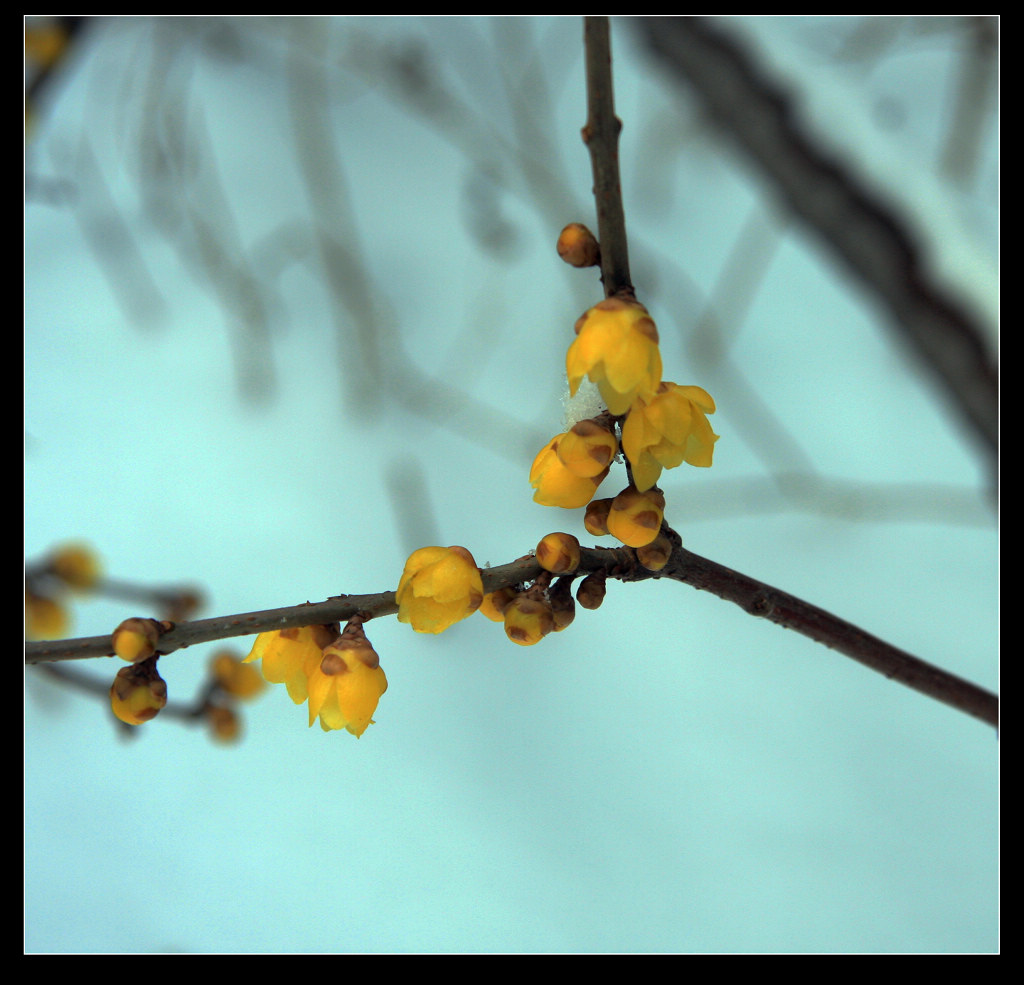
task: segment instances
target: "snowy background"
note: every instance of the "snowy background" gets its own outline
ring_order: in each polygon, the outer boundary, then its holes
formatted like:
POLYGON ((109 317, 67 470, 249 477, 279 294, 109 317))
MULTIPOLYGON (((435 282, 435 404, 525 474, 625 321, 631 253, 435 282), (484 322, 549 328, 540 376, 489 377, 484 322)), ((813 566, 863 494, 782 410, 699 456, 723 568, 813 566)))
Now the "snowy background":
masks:
MULTIPOLYGON (((578 512, 536 506, 526 477, 535 452, 561 428, 564 358, 576 317, 602 296, 596 273, 561 264, 553 244, 566 221, 594 224, 579 18, 111 19, 90 22, 34 108, 26 155, 25 558, 68 539, 91 541, 110 576, 151 585, 201 584, 207 617, 395 588, 407 553, 425 544, 464 544, 482 565, 510 562, 557 528, 591 543, 578 512)), ((429 639, 388 617, 367 626, 391 685, 363 739, 313 728, 280 686, 246 709, 244 741, 219 747, 202 730, 159 718, 126 741, 104 704, 27 672, 25 708, 25 949, 34 952, 992 951, 998 948, 998 743, 992 729, 716 598, 676 583, 611 584, 604 606, 533 648, 517 648, 480 615, 429 639)), ((927 660, 997 690, 997 536, 991 459, 867 293, 838 269, 656 63, 629 21, 612 22, 626 217, 638 293, 659 325, 666 379, 703 386, 717 399, 715 468, 666 472, 667 517, 690 549, 806 599, 927 660)), ((977 131, 951 131, 979 24, 967 19, 780 18, 723 21, 795 93, 810 130, 883 194, 996 344, 998 136, 995 86, 973 101, 977 131)), ((160 662, 173 702, 194 696, 213 646, 180 651, 160 662)), ((95 600, 75 608, 74 636, 106 633, 134 608, 95 600)), ((109 682, 113 664, 91 660, 82 669, 109 682)), ((614 470, 600 492, 613 496, 626 481, 614 470)))

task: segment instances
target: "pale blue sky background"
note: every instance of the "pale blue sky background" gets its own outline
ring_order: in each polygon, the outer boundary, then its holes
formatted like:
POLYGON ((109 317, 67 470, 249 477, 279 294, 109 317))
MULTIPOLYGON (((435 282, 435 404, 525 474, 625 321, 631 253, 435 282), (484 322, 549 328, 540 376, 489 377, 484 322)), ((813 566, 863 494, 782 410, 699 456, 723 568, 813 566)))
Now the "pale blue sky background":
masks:
MULTIPOLYGON (((66 539, 90 539, 112 576, 150 584, 201 583, 212 616, 395 587, 407 553, 427 543, 465 544, 480 564, 512 561, 555 528, 589 539, 578 512, 536 506, 526 478, 533 455, 560 428, 565 353, 577 315, 602 296, 596 275, 562 265, 553 244, 564 222, 592 220, 579 19, 134 20, 97 21, 65 68, 27 147, 25 557, 66 539), (334 303, 314 244, 318 229, 359 258, 360 271, 334 303), (312 183, 304 179, 298 147, 322 155, 312 183)), ((992 951, 998 947, 997 742, 991 729, 716 598, 675 583, 611 584, 605 605, 534 648, 517 648, 480 615, 429 639, 388 618, 367 626, 391 684, 364 738, 322 731, 277 687, 247 710, 245 741, 222 749, 197 729, 158 719, 124 742, 104 705, 26 675, 25 948, 30 951, 513 951, 992 951)), ((647 56, 628 23, 615 22, 613 39, 625 202, 638 292, 660 327, 666 379, 705 386, 718 402, 715 468, 666 473, 667 515, 690 549, 805 598, 936 664, 997 690, 997 535, 985 455, 862 290, 826 259, 647 56), (699 328, 711 302, 724 321, 719 339, 699 328), (723 282, 742 249, 744 276, 723 282), (784 496, 777 476, 800 473, 784 496)), ((953 182, 940 169, 964 47, 962 20, 797 19, 729 20, 792 85, 821 140, 856 161, 928 246, 930 259, 996 338, 998 173, 995 94, 985 110, 977 169, 953 182)), ((193 696, 211 648, 194 647, 160 662, 173 701, 193 696)), ((98 601, 76 609, 76 635, 107 632, 132 609, 98 601)), ((96 660, 85 668, 106 682, 117 668, 96 660)), ((613 471, 601 492, 613 496, 626 481, 613 471)))

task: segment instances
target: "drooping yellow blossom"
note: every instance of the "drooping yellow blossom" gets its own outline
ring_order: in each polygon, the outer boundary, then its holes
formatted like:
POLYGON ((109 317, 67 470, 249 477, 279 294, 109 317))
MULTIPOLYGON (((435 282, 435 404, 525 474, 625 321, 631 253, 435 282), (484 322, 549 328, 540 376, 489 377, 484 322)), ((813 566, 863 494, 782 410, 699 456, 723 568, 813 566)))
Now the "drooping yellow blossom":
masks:
POLYGON ((625 414, 637 397, 647 397, 655 393, 661 380, 662 367, 656 326, 646 309, 638 303, 613 297, 606 299, 588 310, 576 323, 577 337, 568 350, 566 364, 570 392, 573 396, 585 375, 596 383, 610 412, 617 416, 625 414))
POLYGON ((611 431, 593 419, 586 419, 576 423, 569 431, 560 436, 555 449, 558 458, 564 466, 576 475, 583 477, 594 477, 607 470, 618 451, 618 441, 611 431))
POLYGON ((619 540, 628 546, 636 548, 649 544, 657 537, 662 523, 665 504, 664 496, 660 490, 652 489, 642 492, 631 486, 622 492, 613 500, 608 516, 608 531, 619 540))
POLYGON ((322 660, 309 679, 309 721, 310 727, 319 715, 323 731, 343 728, 359 738, 371 723, 380 698, 387 689, 387 680, 376 653, 364 635, 361 625, 354 622, 347 625, 344 633, 324 649, 322 660))
POLYGON ((299 705, 308 698, 308 679, 318 667, 323 657, 323 651, 338 635, 339 630, 336 624, 292 628, 259 634, 250 653, 243 662, 261 659, 261 670, 265 679, 272 683, 284 683, 293 702, 299 705))
POLYGON ((567 468, 556 452, 565 434, 558 434, 536 456, 530 471, 530 484, 535 490, 534 501, 542 505, 573 509, 586 506, 609 471, 607 466, 597 474, 590 476, 581 476, 567 468))
POLYGON ((122 668, 117 674, 110 689, 110 699, 113 712, 122 721, 131 725, 140 725, 156 716, 167 703, 167 686, 157 671, 155 657, 145 661, 122 668))
POLYGON ((633 479, 637 489, 644 492, 657 482, 663 468, 673 468, 684 462, 695 466, 708 467, 712 464, 713 449, 718 437, 712 430, 706 415, 715 411, 714 401, 706 391, 696 386, 681 386, 668 382, 662 382, 656 394, 650 399, 638 398, 629 413, 622 427, 622 447, 632 467, 633 479))
POLYGON ((463 547, 434 547, 422 548, 414 552, 407 561, 396 592, 396 601, 399 606, 399 621, 409 623, 416 632, 439 633, 472 614, 480 605, 484 595, 481 575, 471 553, 463 547))

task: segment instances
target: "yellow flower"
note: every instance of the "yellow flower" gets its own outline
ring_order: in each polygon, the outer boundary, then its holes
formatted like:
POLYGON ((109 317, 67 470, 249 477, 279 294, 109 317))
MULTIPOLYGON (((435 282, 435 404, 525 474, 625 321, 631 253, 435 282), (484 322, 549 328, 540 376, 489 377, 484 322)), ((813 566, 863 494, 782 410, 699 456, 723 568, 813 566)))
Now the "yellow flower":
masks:
POLYGON ((576 323, 577 338, 568 349, 566 364, 570 395, 574 395, 585 375, 597 385, 610 412, 617 416, 625 414, 636 398, 651 395, 656 391, 661 379, 662 366, 655 323, 641 304, 616 298, 608 298, 588 310, 576 323))
POLYGON ((557 453, 560 442, 566 434, 558 434, 536 456, 530 471, 530 484, 535 490, 534 501, 542 505, 571 509, 586 506, 609 471, 607 466, 594 476, 581 476, 572 471, 562 462, 557 453))
POLYGON ((433 547, 420 548, 408 558, 396 592, 396 601, 399 607, 398 620, 410 624, 415 631, 425 633, 439 633, 475 612, 480 605, 484 595, 481 575, 471 553, 463 547, 433 547))
POLYGON ((353 618, 339 637, 337 625, 320 625, 260 634, 246 661, 260 659, 264 678, 274 683, 285 683, 293 703, 300 704, 308 699, 310 727, 319 716, 324 731, 344 728, 359 737, 372 722, 372 715, 388 684, 376 653, 366 638, 360 622, 353 618))
POLYGON ((608 531, 619 540, 628 546, 636 548, 648 545, 657 537, 662 523, 665 504, 664 496, 659 489, 651 489, 641 493, 635 487, 628 487, 613 500, 608 516, 608 531))
POLYGON ((309 678, 309 725, 319 716, 323 731, 343 728, 359 738, 373 721, 372 716, 376 709, 380 698, 387 689, 387 680, 376 653, 366 638, 361 625, 350 621, 342 635, 324 649, 321 662, 309 678))
POLYGON ((623 449, 631 464, 634 483, 641 492, 656 484, 663 468, 673 468, 684 462, 695 466, 708 467, 712 464, 713 448, 718 436, 712 430, 705 414, 715 412, 715 403, 706 391, 696 386, 682 386, 664 381, 655 396, 648 400, 642 398, 637 400, 623 424, 622 433, 623 449))
POLYGON ((318 667, 323 657, 323 651, 338 635, 338 625, 317 625, 263 633, 258 636, 251 651, 243 662, 261 659, 261 670, 266 680, 272 683, 284 683, 293 702, 299 705, 308 698, 308 679, 318 667))

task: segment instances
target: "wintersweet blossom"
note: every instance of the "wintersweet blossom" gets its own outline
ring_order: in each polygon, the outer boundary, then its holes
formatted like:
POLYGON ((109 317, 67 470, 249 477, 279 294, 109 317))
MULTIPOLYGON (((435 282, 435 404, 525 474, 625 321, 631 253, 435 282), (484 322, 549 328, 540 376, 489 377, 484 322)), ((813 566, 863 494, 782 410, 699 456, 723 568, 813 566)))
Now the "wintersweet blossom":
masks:
POLYGON ((387 688, 387 681, 376 654, 357 620, 352 620, 339 637, 337 624, 294 628, 260 634, 245 662, 260 659, 263 676, 272 683, 285 683, 290 697, 297 705, 309 700, 309 726, 319 717, 324 731, 343 728, 359 737, 372 722, 372 717, 381 696, 387 688))
POLYGON ((639 491, 649 490, 657 481, 663 468, 674 468, 683 462, 700 467, 711 467, 714 444, 718 439, 705 415, 715 412, 715 403, 706 391, 696 386, 681 386, 668 382, 662 382, 656 394, 648 400, 641 398, 633 405, 622 427, 622 447, 631 465, 634 483, 639 491))
POLYGON ((319 717, 323 731, 342 728, 359 738, 372 721, 380 698, 387 689, 387 680, 376 653, 358 623, 350 623, 343 634, 324 649, 322 660, 308 679, 309 703, 309 726, 319 717))
POLYGON ((471 553, 461 546, 443 547, 433 546, 419 549, 408 558, 396 592, 396 600, 399 606, 399 621, 411 624, 415 631, 425 633, 439 633, 472 614, 480 605, 484 595, 481 575, 471 553))
POLYGON ((576 323, 577 337, 568 350, 566 364, 570 393, 574 395, 585 375, 596 383, 610 412, 615 416, 625 415, 636 398, 654 395, 661 380, 662 367, 657 329, 646 308, 636 302, 613 297, 606 299, 588 310, 576 323))
POLYGON ((535 458, 530 471, 530 484, 535 490, 534 501, 542 505, 573 509, 584 506, 591 500, 600 484, 608 473, 609 467, 605 466, 599 473, 588 476, 582 476, 573 471, 563 463, 558 454, 559 443, 566 437, 565 433, 554 436, 535 458))
POLYGON ((308 699, 308 680, 319 666, 323 656, 323 649, 338 637, 339 627, 335 624, 292 628, 263 633, 258 636, 251 651, 243 662, 261 659, 261 670, 266 680, 272 683, 284 683, 293 702, 299 705, 308 699))

